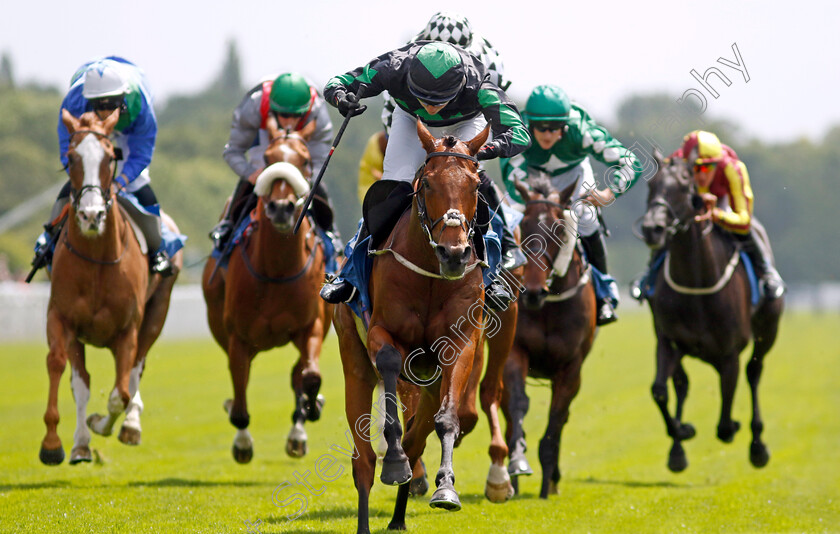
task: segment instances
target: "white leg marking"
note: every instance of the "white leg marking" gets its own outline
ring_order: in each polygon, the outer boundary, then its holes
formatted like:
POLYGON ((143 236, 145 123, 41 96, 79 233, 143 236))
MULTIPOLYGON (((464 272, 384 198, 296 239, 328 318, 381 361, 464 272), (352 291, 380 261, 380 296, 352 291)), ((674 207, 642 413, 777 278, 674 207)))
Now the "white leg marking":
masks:
POLYGON ((86 424, 86 408, 90 398, 90 392, 89 388, 84 382, 78 370, 71 367, 71 388, 73 392, 77 413, 77 420, 76 429, 74 435, 74 447, 84 446, 88 446, 90 442, 90 434, 86 424))

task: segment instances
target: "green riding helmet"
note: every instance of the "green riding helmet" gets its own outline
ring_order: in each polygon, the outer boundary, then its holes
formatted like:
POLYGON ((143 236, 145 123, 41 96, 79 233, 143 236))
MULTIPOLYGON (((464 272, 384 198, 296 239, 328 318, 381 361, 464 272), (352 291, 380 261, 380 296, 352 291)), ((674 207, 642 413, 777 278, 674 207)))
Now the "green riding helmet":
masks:
POLYGON ((461 57, 457 50, 450 44, 441 42, 434 42, 423 45, 411 60, 408 76, 408 88, 412 95, 425 102, 436 104, 447 102, 455 98, 464 86, 466 82, 465 68, 461 57))
POLYGON ((560 87, 552 85, 540 85, 533 89, 527 101, 524 113, 524 118, 531 122, 536 121, 565 121, 570 118, 571 106, 570 100, 566 94, 560 87))
POLYGON ((310 86, 302 76, 296 73, 284 73, 277 77, 273 83, 269 98, 270 102, 270 109, 275 112, 293 115, 302 115, 308 111, 311 97, 310 86))

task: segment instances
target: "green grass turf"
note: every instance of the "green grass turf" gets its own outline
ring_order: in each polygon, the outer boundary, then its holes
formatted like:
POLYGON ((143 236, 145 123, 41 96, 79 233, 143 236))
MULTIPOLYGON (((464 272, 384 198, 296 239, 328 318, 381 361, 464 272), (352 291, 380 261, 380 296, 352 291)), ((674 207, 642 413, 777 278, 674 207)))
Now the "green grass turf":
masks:
MULTIPOLYGON (((428 496, 409 501, 407 523, 412 532, 700 532, 840 532, 840 470, 837 451, 840 440, 840 354, 837 315, 787 314, 776 346, 767 358, 760 390, 765 427, 764 438, 772 454, 769 466, 757 471, 748 463, 750 406, 748 388, 742 372, 733 413, 743 426, 732 444, 723 444, 714 437, 720 404, 717 376, 709 366, 687 358, 686 367, 691 383, 685 415, 699 434, 685 445, 690 468, 678 475, 665 468, 670 442, 649 392, 654 373, 654 342, 649 314, 624 311, 621 321, 602 330, 584 367, 583 385, 562 438, 560 495, 540 501, 537 444, 547 419, 548 388, 535 383, 529 386, 531 409, 525 425, 531 447, 527 455, 537 474, 520 479, 521 495, 503 505, 490 504, 482 495, 488 468, 488 431, 484 418, 455 454, 456 483, 464 508, 456 514, 428 508, 428 496)), ((345 471, 333 482, 321 482, 314 474, 315 460, 336 445, 346 447, 342 376, 335 334, 329 334, 322 360, 326 406, 321 421, 308 424, 309 454, 301 459, 287 458, 283 449, 293 407, 288 377, 295 355, 290 348, 262 354, 255 361, 248 395, 255 459, 245 467, 234 463, 230 453, 234 432, 221 408, 231 389, 224 352, 208 340, 160 343, 152 350, 141 388, 145 406, 142 445, 128 448, 113 437, 93 436, 91 446, 101 461, 74 466, 43 467, 38 458, 47 395, 46 344, 0 344, 0 532, 354 532, 356 521, 356 496, 347 459, 337 454, 345 471), (306 470, 319 495, 313 496, 301 487, 281 489, 281 500, 299 491, 307 495, 307 510, 293 522, 285 518, 298 507, 279 508, 271 501, 274 488, 306 470)), ((108 352, 95 349, 87 351, 93 387, 88 412, 103 411, 113 382, 113 360, 108 352)), ((396 491, 379 483, 378 478, 371 497, 371 530, 377 533, 386 530, 396 491)), ((59 433, 69 456, 76 421, 67 369, 61 385, 59 433)), ((425 458, 432 474, 439 463, 439 442, 431 435, 425 458)))

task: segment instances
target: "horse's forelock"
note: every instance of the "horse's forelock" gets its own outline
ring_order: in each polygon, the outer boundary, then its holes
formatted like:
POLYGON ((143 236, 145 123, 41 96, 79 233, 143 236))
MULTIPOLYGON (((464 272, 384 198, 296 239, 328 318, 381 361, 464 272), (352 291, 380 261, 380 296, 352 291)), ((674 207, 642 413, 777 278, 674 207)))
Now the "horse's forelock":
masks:
POLYGON ((452 148, 456 146, 458 139, 452 135, 448 135, 444 137, 443 136, 442 141, 444 146, 448 148, 452 148))
POLYGON ((528 183, 533 191, 547 198, 551 194, 552 188, 550 181, 545 175, 539 175, 529 180, 528 183))

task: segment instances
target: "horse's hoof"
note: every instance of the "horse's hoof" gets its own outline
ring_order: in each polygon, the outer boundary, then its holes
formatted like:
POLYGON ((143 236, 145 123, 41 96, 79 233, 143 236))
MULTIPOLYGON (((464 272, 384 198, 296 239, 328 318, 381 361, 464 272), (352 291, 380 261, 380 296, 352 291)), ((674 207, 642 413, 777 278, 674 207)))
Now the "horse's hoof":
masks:
POLYGON ((88 462, 88 463, 92 461, 92 454, 90 448, 87 446, 80 446, 72 448, 69 464, 71 465, 75 465, 82 462, 88 462))
POLYGON ((58 465, 62 463, 65 457, 64 449, 60 445, 58 449, 51 450, 47 449, 42 446, 39 453, 39 458, 42 463, 46 465, 58 465))
POLYGON ((532 475, 533 471, 526 459, 524 458, 525 457, 509 461, 508 473, 513 477, 524 475, 532 475))
POLYGON ((307 451, 307 443, 306 439, 300 440, 289 437, 287 440, 285 449, 288 456, 295 458, 300 458, 306 455, 307 451))
POLYGON ((112 432, 112 428, 99 428, 100 423, 104 420, 106 420, 106 417, 99 414, 92 414, 86 418, 86 424, 90 430, 99 435, 106 437, 110 436, 112 432))
POLYGON ((750 447, 750 461, 754 467, 759 468, 766 466, 770 458, 769 452, 766 446, 761 442, 753 442, 750 447))
POLYGON ((397 530, 402 531, 407 529, 405 522, 399 523, 393 521, 388 524, 387 530, 397 530))
POLYGON ((683 471, 687 468, 688 464, 687 458, 680 444, 674 444, 670 452, 668 462, 668 469, 674 473, 678 473, 683 471))
POLYGON ((678 430, 678 438, 682 441, 687 440, 692 438, 696 436, 696 431, 693 425, 689 423, 680 423, 678 430))
POLYGON ((410 481, 412 476, 412 471, 406 456, 403 460, 393 461, 383 460, 382 470, 380 479, 383 484, 390 485, 401 485, 410 481))
POLYGON ((429 485, 427 477, 424 472, 422 476, 412 479, 409 484, 409 496, 424 496, 427 492, 430 486, 429 485))
POLYGON ((432 508, 442 508, 451 511, 459 511, 461 508, 461 504, 457 492, 450 488, 438 488, 433 495, 429 503, 432 508))
POLYGON ((548 485, 548 494, 551 495, 559 495, 559 491, 557 482, 551 481, 550 481, 548 485))
POLYGON ((247 464, 252 460, 253 456, 253 447, 240 448, 234 443, 232 450, 233 457, 236 462, 240 464, 247 464))
POLYGON ((740 422, 732 420, 730 425, 719 425, 717 431, 717 435, 720 440, 725 443, 731 443, 734 439, 735 434, 737 433, 740 428, 740 422))
POLYGON ((141 444, 141 430, 123 425, 118 436, 118 440, 124 444, 129 445, 135 446, 141 444))
POLYGON ((519 490, 518 477, 511 477, 511 486, 514 491, 514 495, 519 494, 519 490))
POLYGON ((489 481, 486 481, 485 490, 485 496, 490 502, 497 503, 504 503, 514 496, 515 492, 513 487, 510 481, 499 483, 493 483, 489 481))

